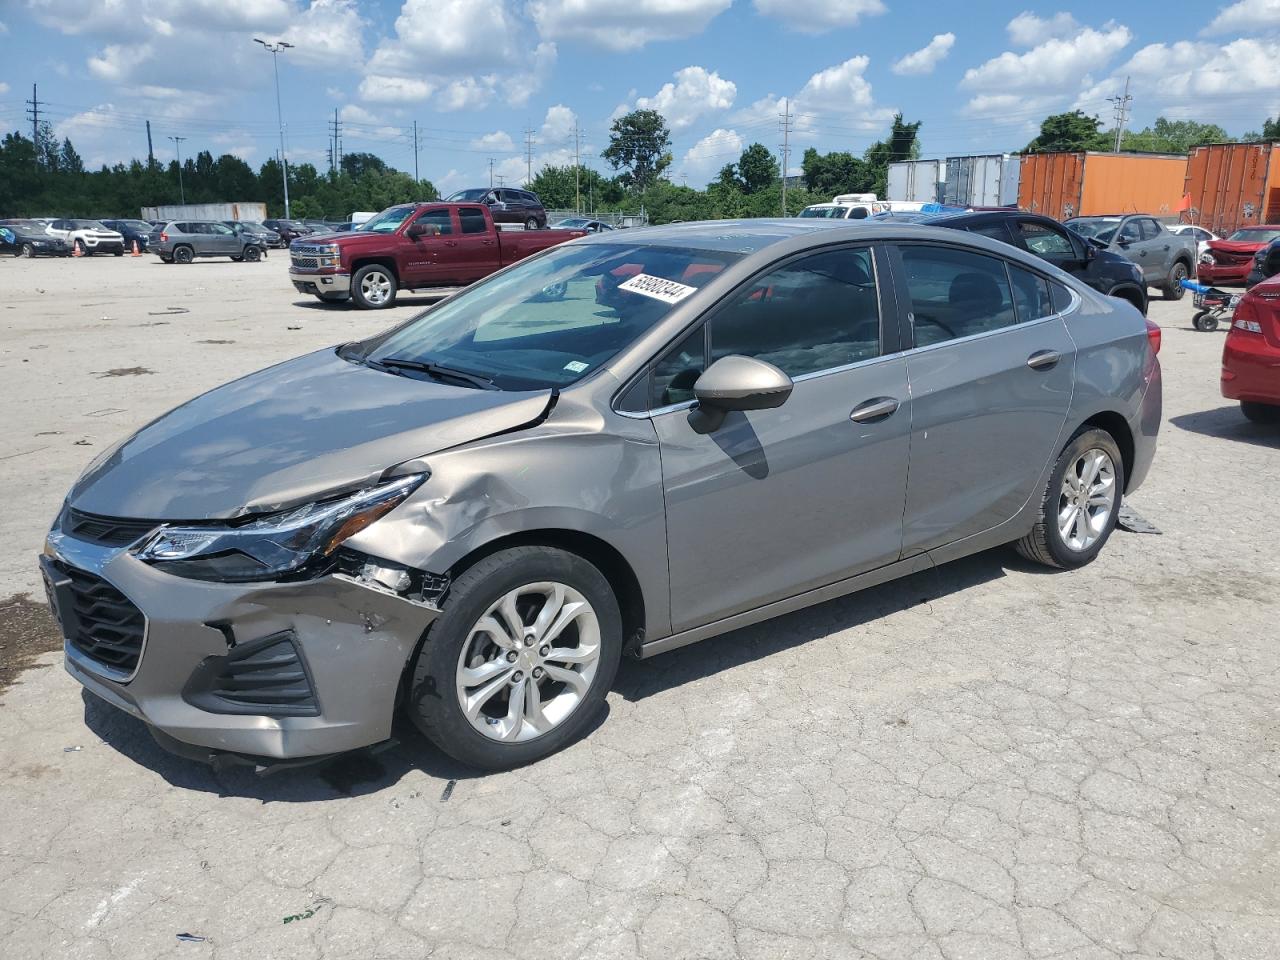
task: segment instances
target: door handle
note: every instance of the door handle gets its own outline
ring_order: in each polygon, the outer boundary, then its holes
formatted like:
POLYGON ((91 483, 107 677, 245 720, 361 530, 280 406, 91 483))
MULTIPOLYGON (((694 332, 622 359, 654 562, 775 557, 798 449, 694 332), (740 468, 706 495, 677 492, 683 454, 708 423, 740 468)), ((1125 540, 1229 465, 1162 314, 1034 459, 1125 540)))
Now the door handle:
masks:
POLYGON ((1061 357, 1058 352, 1050 350, 1041 350, 1032 354, 1026 362, 1027 366, 1033 369, 1050 369, 1055 366, 1060 361, 1061 357))
POLYGON ((853 409, 849 416, 850 420, 856 422, 871 422, 885 419, 898 409, 899 403, 895 398, 883 397, 866 401, 853 409))
POLYGON ((493 245, 494 241, 491 239, 485 239, 481 241, 483 245, 493 245))
POLYGON ((447 246, 454 247, 457 245, 457 242, 452 240, 448 240, 443 243, 447 246))

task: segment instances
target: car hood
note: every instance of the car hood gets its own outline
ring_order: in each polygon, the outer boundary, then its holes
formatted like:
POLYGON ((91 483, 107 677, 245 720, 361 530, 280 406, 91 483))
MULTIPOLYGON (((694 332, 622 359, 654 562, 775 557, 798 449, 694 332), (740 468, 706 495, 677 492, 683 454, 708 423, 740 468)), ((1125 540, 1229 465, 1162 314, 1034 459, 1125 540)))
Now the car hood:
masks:
POLYGON ((271 367, 212 390, 161 416, 94 462, 71 491, 67 501, 76 509, 104 516, 161 520, 226 519, 287 508, 324 495, 374 482, 388 467, 452 446, 521 427, 545 416, 552 391, 508 392, 464 388, 386 373, 339 358, 331 348, 271 367))
POLYGON ((1216 240, 1208 242, 1208 248, 1213 251, 1241 254, 1250 254, 1267 245, 1267 241, 1241 241, 1216 240))

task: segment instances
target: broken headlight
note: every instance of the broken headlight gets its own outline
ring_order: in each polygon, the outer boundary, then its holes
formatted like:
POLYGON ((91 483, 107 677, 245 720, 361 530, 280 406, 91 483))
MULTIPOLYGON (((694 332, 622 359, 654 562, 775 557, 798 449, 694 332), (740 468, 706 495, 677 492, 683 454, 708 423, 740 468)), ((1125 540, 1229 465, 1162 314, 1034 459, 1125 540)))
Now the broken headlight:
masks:
POLYGON ((163 526, 135 550, 136 557, 168 573, 189 578, 235 582, 269 580, 314 569, 332 555, 339 545, 401 504, 426 478, 424 474, 405 477, 339 498, 312 503, 238 524, 163 526))

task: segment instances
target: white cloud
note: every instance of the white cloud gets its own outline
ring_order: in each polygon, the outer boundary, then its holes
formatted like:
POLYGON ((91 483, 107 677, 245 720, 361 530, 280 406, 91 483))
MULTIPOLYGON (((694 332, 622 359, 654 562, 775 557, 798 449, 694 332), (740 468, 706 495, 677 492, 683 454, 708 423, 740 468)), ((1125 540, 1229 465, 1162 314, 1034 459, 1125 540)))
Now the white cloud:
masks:
MULTIPOLYGON (((375 138, 387 138, 399 136, 405 133, 404 128, 387 122, 377 114, 356 104, 346 104, 340 109, 339 116, 342 121, 352 127, 363 128, 358 131, 362 137, 375 138)), ((355 134, 350 128, 344 128, 355 134)))
POLYGON ((504 153, 514 152, 516 146, 510 135, 504 131, 499 130, 475 138, 468 143, 471 150, 504 153))
POLYGON ((9 29, 6 23, 0 20, 0 35, 4 35, 9 33, 9 29))
MULTIPOLYGON (((870 60, 865 56, 858 56, 814 73, 798 93, 786 99, 792 119, 794 139, 818 137, 825 118, 835 117, 842 129, 852 129, 866 133, 882 132, 885 125, 890 122, 895 110, 875 104, 871 83, 863 76, 870 60)), ((730 120, 737 125, 763 128, 766 124, 776 129, 784 109, 784 97, 771 94, 732 114, 730 120)))
POLYGON ((1230 104, 1232 114, 1246 112, 1260 117, 1274 115, 1280 108, 1280 58, 1276 57, 1274 43, 1250 38, 1240 38, 1224 45, 1208 42, 1184 41, 1150 44, 1137 51, 1129 61, 1117 67, 1111 76, 1081 93, 1080 100, 1086 102, 1112 94, 1127 77, 1131 78, 1131 92, 1153 111, 1174 117, 1202 116, 1204 103, 1212 102, 1219 111, 1230 104))
POLYGON ((652 42, 686 38, 701 33, 711 20, 730 6, 733 0, 630 0, 624 3, 617 0, 533 0, 527 8, 542 37, 549 39, 578 41, 612 50, 633 50, 652 42))
POLYGON ((572 136, 578 118, 573 110, 562 104, 556 104, 549 108, 546 113, 538 139, 544 144, 563 142, 572 136))
POLYGON ((363 100, 380 103, 411 102, 424 100, 437 90, 436 85, 425 80, 374 74, 369 74, 364 77, 359 86, 359 95, 363 100))
POLYGON ((637 98, 635 108, 656 110, 665 118, 674 132, 685 130, 706 114, 731 108, 736 96, 736 85, 731 81, 723 79, 715 72, 709 72, 701 66, 689 66, 674 73, 675 81, 664 84, 654 96, 637 98))
POLYGON ((1014 45, 1024 47, 1035 47, 1050 39, 1063 39, 1071 37, 1079 31, 1080 25, 1070 12, 1059 12, 1047 17, 1041 17, 1028 11, 1020 13, 1007 24, 1006 28, 1011 41, 1014 45))
POLYGON ((745 144, 744 138, 735 130, 718 128, 704 137, 686 152, 675 175, 685 175, 696 185, 704 184, 715 177, 721 168, 729 163, 735 162, 740 155, 745 144))
POLYGON ((893 64, 891 69, 896 75, 925 75, 933 72, 939 62, 947 57, 955 42, 955 35, 949 32, 934 36, 926 46, 902 57, 893 64))
POLYGON ((87 66, 93 76, 108 83, 121 84, 126 83, 139 64, 151 57, 152 49, 148 43, 134 45, 109 45, 88 59, 87 66))
POLYGON ((755 0, 755 8, 760 14, 784 20, 788 27, 802 32, 817 33, 843 27, 853 27, 862 17, 884 13, 886 8, 882 0, 755 0))
MULTIPOLYGON (((1012 119, 1004 105, 1014 102, 1005 98, 1017 96, 1021 112, 1064 102, 1092 83, 1092 73, 1105 67, 1130 42, 1132 35, 1127 27, 1111 22, 1100 28, 1076 27, 1075 32, 1065 37, 1052 37, 1022 54, 1007 51, 966 72, 960 85, 975 92, 964 110, 971 115, 1012 119)), ((1026 29, 1026 23, 1015 29, 1013 25, 1029 15, 1024 14, 1010 22, 1011 35, 1026 29)))
POLYGON ((7 93, 10 89, 8 84, 0 81, 0 95, 7 93))
POLYGON ((1201 31, 1202 35, 1211 35, 1231 32, 1258 33, 1280 26, 1280 0, 1240 0, 1221 9, 1215 18, 1201 31))
POLYGON ((364 55, 363 34, 365 23, 358 10, 356 0, 313 0, 300 14, 294 14, 281 35, 295 46, 286 55, 291 61, 304 65, 322 67, 338 62, 362 59, 364 55))

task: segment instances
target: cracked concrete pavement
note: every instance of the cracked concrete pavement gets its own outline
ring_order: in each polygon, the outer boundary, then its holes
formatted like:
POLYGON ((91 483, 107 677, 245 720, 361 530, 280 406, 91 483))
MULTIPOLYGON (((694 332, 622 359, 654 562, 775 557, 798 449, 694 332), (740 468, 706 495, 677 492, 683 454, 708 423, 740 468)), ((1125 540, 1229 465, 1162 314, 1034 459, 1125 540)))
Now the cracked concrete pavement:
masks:
MULTIPOLYGON (((1152 303, 1163 328, 1167 419, 1151 477, 1132 502, 1164 535, 1116 534, 1096 564, 1074 573, 1045 573, 1001 549, 622 669, 604 720, 582 744, 516 773, 475 777, 402 728, 395 748, 267 777, 213 772, 162 753, 137 722, 82 694, 51 653, 0 696, 0 949, 6 958, 505 958, 963 958, 1259 960, 1280 954, 1280 653, 1277 649, 1280 432, 1250 425, 1216 391, 1222 336, 1190 330, 1191 305, 1152 303)), ((381 316, 299 304, 275 255, 266 263, 161 267, 147 260, 0 261, 2 438, 0 596, 36 589, 35 553, 65 489, 96 450, 197 391, 272 361, 379 328, 416 307, 381 316), (155 373, 97 379, 94 373, 140 366, 155 373)))

